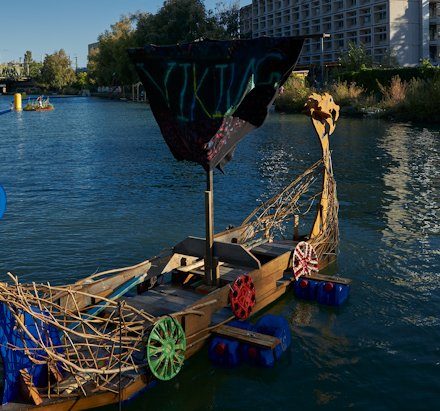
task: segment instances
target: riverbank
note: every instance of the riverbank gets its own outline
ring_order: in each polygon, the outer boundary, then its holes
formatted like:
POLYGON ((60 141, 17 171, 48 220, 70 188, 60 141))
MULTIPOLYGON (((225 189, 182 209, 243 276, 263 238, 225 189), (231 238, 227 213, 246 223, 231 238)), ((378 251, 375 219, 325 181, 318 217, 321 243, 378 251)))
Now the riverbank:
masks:
MULTIPOLYGON (((412 78, 408 81, 403 80, 397 75, 392 77, 388 85, 383 85, 377 81, 377 90, 369 90, 353 82, 337 81, 325 87, 322 91, 329 92, 334 98, 335 102, 341 106, 341 115, 346 116, 352 116, 356 117, 371 116, 386 119, 419 123, 440 124, 440 112, 437 105, 440 100, 440 75, 429 79, 412 78)), ((279 96, 275 103, 276 111, 286 113, 298 113, 302 112, 307 96, 316 91, 314 88, 310 87, 304 79, 292 76, 285 85, 284 93, 279 96)))

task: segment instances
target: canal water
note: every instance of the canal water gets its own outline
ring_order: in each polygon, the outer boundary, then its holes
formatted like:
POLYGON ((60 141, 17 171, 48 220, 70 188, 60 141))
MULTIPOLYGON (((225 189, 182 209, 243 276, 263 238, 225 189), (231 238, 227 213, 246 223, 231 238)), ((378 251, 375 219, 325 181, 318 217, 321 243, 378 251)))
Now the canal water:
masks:
MULTIPOLYGON (((337 410, 345 408, 372 410, 440 409, 440 238, 439 234, 440 152, 440 128, 414 126, 371 119, 341 119, 331 141, 340 202, 341 242, 337 273, 353 280, 351 297, 347 305, 337 309, 299 301, 289 294, 267 311, 285 316, 290 322, 293 339, 290 349, 273 369, 261 369, 244 366, 231 370, 211 367, 205 350, 186 363, 181 373, 171 382, 159 384, 124 407, 128 409, 189 410, 301 410, 310 409, 337 410)), ((8 209, 0 225, 0 281, 8 270, 17 274, 22 281, 49 281, 55 284, 70 282, 99 270, 133 264, 154 255, 189 235, 203 235, 203 195, 205 176, 200 166, 174 161, 147 106, 88 98, 54 99, 56 111, 44 113, 10 113, 0 116, 0 182, 8 194, 8 209)), ((273 194, 320 157, 319 149, 307 117, 272 114, 266 124, 240 144, 234 159, 226 168, 226 175, 215 175, 215 204, 216 230, 222 230, 229 224, 238 225, 268 192, 273 194)), ((8 108, 10 97, 0 97, 0 109, 8 108)))

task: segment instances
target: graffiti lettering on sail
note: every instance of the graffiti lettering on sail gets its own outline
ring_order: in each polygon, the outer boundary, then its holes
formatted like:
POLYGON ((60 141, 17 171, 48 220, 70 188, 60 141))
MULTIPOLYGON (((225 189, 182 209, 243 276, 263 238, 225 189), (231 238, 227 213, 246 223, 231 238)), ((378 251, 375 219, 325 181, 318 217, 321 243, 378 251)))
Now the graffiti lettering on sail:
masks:
POLYGON ((219 119, 233 112, 250 89, 260 86, 275 85, 281 80, 282 74, 278 71, 271 68, 271 61, 280 60, 284 57, 279 53, 275 52, 258 59, 254 58, 250 60, 244 68, 236 62, 207 65, 206 63, 202 65, 193 62, 177 61, 166 61, 159 67, 155 66, 151 70, 140 63, 138 67, 150 86, 152 94, 160 98, 169 110, 174 113, 179 121, 192 122, 200 118, 219 119))

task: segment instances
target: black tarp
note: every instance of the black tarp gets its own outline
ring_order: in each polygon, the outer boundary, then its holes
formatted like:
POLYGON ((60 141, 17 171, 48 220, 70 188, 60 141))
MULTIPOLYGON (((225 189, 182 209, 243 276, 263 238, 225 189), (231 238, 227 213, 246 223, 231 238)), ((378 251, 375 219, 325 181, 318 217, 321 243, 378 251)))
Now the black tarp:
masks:
POLYGON ((152 111, 158 123, 165 140, 176 159, 198 162, 207 170, 217 167, 222 167, 231 158, 236 145, 248 132, 262 125, 268 113, 268 109, 272 103, 279 89, 289 76, 295 65, 302 48, 304 39, 295 37, 273 38, 266 37, 248 40, 214 41, 210 40, 170 46, 160 46, 148 45, 142 48, 129 49, 129 53, 146 91, 152 111))

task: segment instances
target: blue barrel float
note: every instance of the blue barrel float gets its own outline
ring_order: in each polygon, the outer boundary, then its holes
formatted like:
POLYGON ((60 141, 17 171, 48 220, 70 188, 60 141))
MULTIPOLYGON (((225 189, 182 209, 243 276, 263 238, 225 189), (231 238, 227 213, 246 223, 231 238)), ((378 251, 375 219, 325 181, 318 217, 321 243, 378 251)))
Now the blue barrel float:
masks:
POLYGON ((234 367, 244 362, 252 365, 256 365, 266 367, 272 367, 287 349, 291 343, 291 333, 289 325, 285 317, 268 314, 260 318, 258 322, 254 325, 246 321, 233 321, 227 324, 230 326, 249 331, 273 336, 279 339, 280 343, 273 349, 266 349, 257 347, 247 343, 243 343, 236 340, 219 336, 213 337, 210 343, 208 352, 210 360, 217 365, 227 367, 234 367))
MULTIPOLYGON (((208 353, 211 362, 217 365, 225 367, 235 367, 241 363, 240 350, 240 344, 238 341, 218 336, 212 338, 209 346, 208 353)), ((240 329, 252 331, 253 325, 246 321, 235 321, 228 323, 229 326, 238 328, 240 329)))
POLYGON ((343 282, 338 282, 342 280, 328 278, 326 277, 322 279, 308 278, 303 277, 298 279, 294 283, 294 289, 295 295, 299 298, 307 300, 316 301, 321 304, 332 306, 339 306, 345 303, 349 296, 350 286, 344 279, 343 282))

